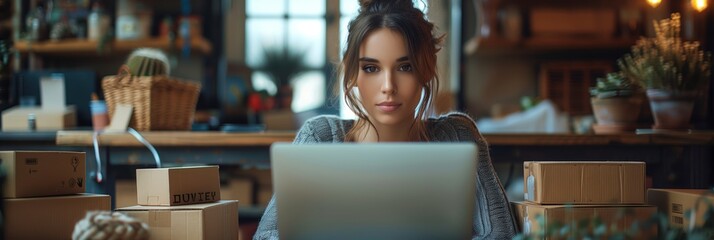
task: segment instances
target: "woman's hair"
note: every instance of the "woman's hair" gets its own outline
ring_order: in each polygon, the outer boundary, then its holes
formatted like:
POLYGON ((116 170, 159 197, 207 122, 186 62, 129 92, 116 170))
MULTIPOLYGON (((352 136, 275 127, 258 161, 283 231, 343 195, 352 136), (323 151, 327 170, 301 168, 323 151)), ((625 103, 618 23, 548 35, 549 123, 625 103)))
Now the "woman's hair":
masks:
POLYGON ((358 118, 354 126, 345 136, 345 141, 355 141, 357 132, 368 124, 374 128, 374 124, 369 120, 366 112, 354 90, 357 85, 357 78, 359 70, 359 52, 362 43, 369 34, 378 29, 386 28, 401 34, 405 40, 407 45, 408 56, 412 64, 413 72, 423 87, 423 97, 411 126, 410 138, 421 141, 430 141, 426 130, 425 121, 431 108, 433 97, 438 90, 437 61, 437 53, 443 36, 434 36, 434 25, 426 19, 422 11, 414 7, 412 0, 360 0, 360 8, 358 16, 349 23, 348 28, 347 46, 338 72, 343 79, 342 90, 346 93, 344 97, 348 107, 356 114, 358 118))

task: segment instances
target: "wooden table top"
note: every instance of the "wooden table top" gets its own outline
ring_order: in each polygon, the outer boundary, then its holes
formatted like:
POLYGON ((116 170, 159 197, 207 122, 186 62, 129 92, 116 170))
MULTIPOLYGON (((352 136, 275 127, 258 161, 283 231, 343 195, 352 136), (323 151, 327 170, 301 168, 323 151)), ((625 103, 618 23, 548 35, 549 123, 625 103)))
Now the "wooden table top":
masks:
MULTIPOLYGON (((630 133, 624 134, 604 135, 546 134, 484 134, 485 139, 492 147, 501 145, 508 146, 512 145, 531 146, 566 145, 710 145, 714 144, 714 132, 660 132, 641 134, 630 133)), ((200 147, 223 146, 268 146, 274 142, 292 142, 296 133, 291 131, 279 132, 239 133, 184 131, 157 131, 155 132, 141 132, 142 136, 155 146, 196 146, 200 147)), ((56 137, 56 144, 66 146, 92 146, 92 131, 58 131, 56 137)), ((99 136, 100 146, 122 146, 126 147, 143 145, 131 135, 126 133, 104 133, 99 136)))

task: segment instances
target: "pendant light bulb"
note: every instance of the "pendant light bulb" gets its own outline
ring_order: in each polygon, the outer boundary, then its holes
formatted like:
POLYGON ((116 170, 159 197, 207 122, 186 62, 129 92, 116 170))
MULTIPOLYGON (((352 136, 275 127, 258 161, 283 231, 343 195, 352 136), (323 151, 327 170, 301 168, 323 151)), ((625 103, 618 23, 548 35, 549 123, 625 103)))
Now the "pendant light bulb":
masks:
POLYGON ((704 11, 707 7, 708 5, 707 0, 691 0, 691 4, 693 8, 694 9, 698 12, 700 12, 704 11))
POLYGON ((647 0, 647 3, 654 8, 655 8, 660 4, 662 0, 647 0))

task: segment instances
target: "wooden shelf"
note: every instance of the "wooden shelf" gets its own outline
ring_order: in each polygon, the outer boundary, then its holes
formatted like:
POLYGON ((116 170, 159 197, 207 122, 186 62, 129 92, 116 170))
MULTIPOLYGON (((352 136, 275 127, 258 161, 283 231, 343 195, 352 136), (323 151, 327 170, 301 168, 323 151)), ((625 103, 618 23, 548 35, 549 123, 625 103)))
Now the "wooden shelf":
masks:
MULTIPOLYGON (((57 41, 31 42, 23 41, 15 42, 15 48, 21 53, 30 53, 42 55, 63 55, 74 54, 91 55, 110 54, 125 53, 130 52, 137 48, 146 47, 156 48, 164 50, 168 50, 172 47, 168 38, 150 38, 152 39, 132 40, 117 40, 113 41, 108 44, 106 53, 98 53, 97 48, 98 42, 84 39, 77 39, 57 41)), ((190 42, 192 50, 202 54, 209 54, 212 50, 212 44, 204 38, 193 38, 190 42)), ((184 39, 177 39, 174 48, 180 49, 184 44, 184 39)))
POLYGON ((588 51, 615 50, 627 50, 636 43, 637 39, 609 38, 577 38, 571 37, 559 38, 539 37, 537 38, 530 38, 516 41, 503 38, 474 38, 469 41, 467 49, 467 54, 474 55, 478 55, 518 53, 522 54, 559 51, 583 50, 588 51))
MULTIPOLYGON (((273 132, 247 133, 204 132, 178 131, 147 131, 141 133, 144 138, 155 146, 169 146, 173 147, 196 146, 206 147, 215 146, 269 146, 275 142, 292 142, 295 136, 295 132, 291 131, 284 132, 278 131, 273 132)), ((93 131, 58 131, 56 137, 56 144, 67 146, 92 146, 93 138, 93 131)), ((124 147, 135 146, 144 146, 131 135, 127 133, 105 133, 100 135, 98 139, 100 146, 120 146, 124 147)))

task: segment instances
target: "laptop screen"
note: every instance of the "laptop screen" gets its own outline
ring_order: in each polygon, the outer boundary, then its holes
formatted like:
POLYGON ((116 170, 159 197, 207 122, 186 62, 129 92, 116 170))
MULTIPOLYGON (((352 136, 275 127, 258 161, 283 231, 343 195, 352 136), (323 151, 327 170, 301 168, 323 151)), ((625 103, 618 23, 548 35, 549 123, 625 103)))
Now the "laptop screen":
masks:
POLYGON ((276 143, 271 148, 273 180, 278 216, 278 230, 281 238, 290 239, 464 239, 471 237, 473 216, 477 149, 474 143, 416 143, 326 144, 296 145, 285 143, 276 143))

